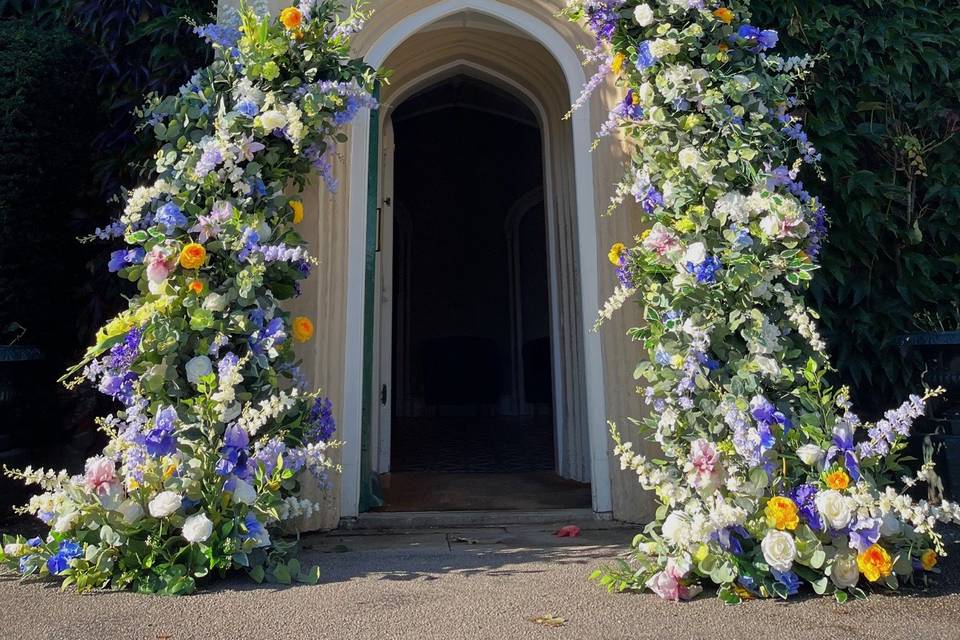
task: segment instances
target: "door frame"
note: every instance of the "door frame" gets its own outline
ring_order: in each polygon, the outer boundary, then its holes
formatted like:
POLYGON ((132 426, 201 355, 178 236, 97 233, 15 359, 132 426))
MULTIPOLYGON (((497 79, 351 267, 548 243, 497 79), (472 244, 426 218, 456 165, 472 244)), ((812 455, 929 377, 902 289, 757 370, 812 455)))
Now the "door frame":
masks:
MULTIPOLYGON (((574 195, 579 276, 578 289, 584 390, 586 442, 594 512, 608 515, 612 510, 611 484, 608 455, 602 348, 599 336, 593 330, 593 319, 600 305, 599 288, 599 258, 593 177, 593 160, 590 153, 591 128, 589 103, 571 115, 574 195)), ((363 398, 372 396, 364 369, 366 274, 366 222, 368 210, 368 178, 371 167, 371 132, 369 120, 361 117, 352 126, 350 145, 347 296, 342 431, 344 439, 341 484, 341 516, 354 518, 360 510, 361 498, 364 419, 372 408, 363 398)), ((386 29, 366 53, 365 59, 371 66, 380 67, 391 52, 411 36, 437 20, 468 10, 494 17, 526 33, 549 51, 563 71, 570 101, 575 101, 586 81, 576 49, 547 22, 519 8, 494 0, 441 0, 407 16, 386 29)))

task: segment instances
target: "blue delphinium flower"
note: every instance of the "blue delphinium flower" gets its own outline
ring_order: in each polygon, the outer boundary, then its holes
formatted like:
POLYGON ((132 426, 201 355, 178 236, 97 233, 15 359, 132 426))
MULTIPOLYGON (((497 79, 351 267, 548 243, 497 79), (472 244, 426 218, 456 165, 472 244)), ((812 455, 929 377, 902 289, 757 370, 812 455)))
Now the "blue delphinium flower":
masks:
POLYGON ((42 539, 39 537, 34 537, 27 540, 26 543, 29 547, 36 548, 42 545, 42 539))
POLYGON ((142 332, 141 328, 135 327, 126 334, 123 341, 113 346, 110 351, 109 367, 118 371, 124 371, 130 368, 138 353, 142 332))
POLYGON ((799 514, 805 523, 814 531, 819 531, 823 529, 823 524, 815 503, 815 499, 817 494, 817 487, 811 484, 800 484, 795 487, 788 493, 788 497, 797 505, 799 514))
POLYGON ((268 475, 272 474, 277 464, 278 458, 286 454, 287 448, 285 444, 280 438, 275 437, 268 440, 266 444, 262 445, 253 457, 256 462, 263 465, 264 473, 268 475))
POLYGON ((260 237, 256 230, 248 227, 243 230, 242 239, 243 245, 237 256, 239 260, 244 261, 248 260, 251 255, 258 250, 259 246, 260 237))
POLYGON ((231 49, 235 47, 240 38, 241 34, 239 30, 230 26, 214 23, 195 27, 194 33, 207 41, 211 44, 220 46, 226 49, 231 49))
POLYGON ((712 284, 716 282, 716 275, 722 268, 722 264, 719 259, 714 256, 708 256, 700 263, 695 265, 691 262, 687 263, 686 268, 688 272, 694 275, 698 283, 703 284, 712 284))
POLYGON ((747 24, 740 26, 740 27, 735 35, 731 35, 730 38, 733 42, 739 39, 745 41, 750 51, 757 53, 774 48, 777 44, 779 38, 778 33, 774 30, 762 30, 757 27, 747 24))
POLYGON ((827 453, 827 461, 830 462, 839 454, 843 454, 844 465, 851 478, 854 482, 858 482, 860 478, 859 462, 856 455, 853 434, 853 426, 845 422, 841 422, 834 427, 833 432, 833 443, 827 453))
POLYGON ((879 540, 880 536, 880 532, 881 520, 876 518, 861 518, 850 528, 849 532, 850 546, 862 553, 879 540))
POLYGON ((651 46, 649 41, 644 41, 637 47, 637 60, 636 65, 638 69, 643 70, 653 66, 658 62, 658 58, 651 52, 651 46))
POLYGON ((644 112, 638 101, 634 91, 631 87, 627 92, 622 104, 622 113, 624 117, 634 120, 639 120, 643 118, 644 112))
POLYGON ((748 229, 743 228, 736 225, 731 225, 728 229, 729 234, 728 239, 732 234, 733 238, 731 243, 734 250, 741 251, 750 247, 753 245, 754 241, 748 229))
POLYGON ((312 427, 307 438, 316 442, 326 442, 331 438, 336 430, 336 424, 332 410, 332 401, 328 398, 317 398, 309 414, 308 422, 312 427))
POLYGON ((771 571, 775 580, 786 587, 787 591, 787 595, 794 595, 798 593, 800 584, 800 580, 796 573, 792 571, 781 572, 773 568, 771 571))
POLYGON ((259 108, 256 103, 251 100, 245 100, 236 105, 236 111, 242 115, 252 118, 256 116, 259 111, 259 108))
POLYGON ((243 428, 237 425, 232 425, 225 430, 224 437, 224 445, 220 450, 221 458, 216 465, 216 472, 222 476, 233 474, 241 478, 249 477, 247 448, 249 444, 249 436, 243 428))
POLYGON ((83 553, 82 547, 74 541, 70 540, 65 540, 60 543, 57 553, 47 560, 47 568, 52 575, 57 575, 69 568, 69 560, 80 557, 83 553))
POLYGON ((148 453, 155 458, 176 453, 176 440, 173 433, 177 418, 176 410, 172 407, 167 407, 159 411, 155 419, 155 427, 148 432, 145 439, 145 446, 148 453))
POLYGON ((119 250, 111 252, 108 264, 108 271, 112 273, 118 272, 125 267, 142 263, 145 256, 145 250, 141 247, 137 247, 129 250, 119 250))
POLYGON ((791 421, 769 401, 761 395, 757 395, 752 399, 750 404, 751 410, 751 416, 759 423, 764 423, 768 425, 778 424, 783 427, 785 434, 792 426, 791 421))
POLYGON ((625 0, 595 0, 588 4, 586 8, 588 27, 595 35, 598 43, 607 42, 611 39, 616 29, 617 22, 621 19, 619 10, 625 0))
POLYGON ((278 317, 271 320, 264 326, 261 324, 261 328, 252 334, 248 340, 248 342, 254 355, 263 355, 272 347, 283 343, 286 339, 286 334, 284 328, 283 320, 278 317))
POLYGON ((155 223, 164 226, 168 232, 186 225, 187 221, 186 217, 183 215, 179 206, 172 202, 168 202, 157 210, 155 218, 155 223))
POLYGON ((665 202, 661 193, 654 187, 651 184, 639 200, 639 203, 645 212, 649 214, 653 214, 657 208, 665 206, 665 202))

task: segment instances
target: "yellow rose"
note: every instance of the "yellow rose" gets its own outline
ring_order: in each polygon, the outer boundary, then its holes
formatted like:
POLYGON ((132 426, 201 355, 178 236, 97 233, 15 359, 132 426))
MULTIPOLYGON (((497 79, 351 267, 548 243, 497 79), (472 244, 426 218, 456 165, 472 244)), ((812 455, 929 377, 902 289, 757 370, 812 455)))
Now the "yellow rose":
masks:
POLYGON ((925 571, 930 571, 938 564, 938 558, 936 553, 933 549, 929 549, 924 551, 920 558, 922 566, 925 571))
POLYGON ((305 342, 311 339, 314 333, 314 326, 310 319, 304 316, 298 316, 293 319, 292 328, 293 337, 299 342, 305 342))
POLYGON ((626 248, 624 244, 619 242, 612 245, 608 257, 609 261, 615 266, 619 266, 620 262, 620 258, 622 254, 626 248))
POLYGON ((293 200, 288 203, 293 212, 293 223, 298 224, 303 221, 304 215, 304 207, 302 202, 297 200, 293 200))
POLYGON ((182 250, 179 257, 179 264, 186 269, 198 269, 204 264, 206 257, 206 251, 204 247, 197 243, 189 243, 182 250))
POLYGON ((790 498, 779 496, 775 496, 768 501, 765 510, 767 525, 780 530, 795 530, 799 523, 798 511, 795 503, 790 498))
POLYGON ((288 7, 283 9, 279 18, 284 27, 290 30, 298 29, 302 22, 302 14, 298 8, 294 7, 288 7))
POLYGON ((611 64, 611 69, 613 73, 619 75, 623 67, 626 58, 624 54, 618 52, 614 57, 611 64))

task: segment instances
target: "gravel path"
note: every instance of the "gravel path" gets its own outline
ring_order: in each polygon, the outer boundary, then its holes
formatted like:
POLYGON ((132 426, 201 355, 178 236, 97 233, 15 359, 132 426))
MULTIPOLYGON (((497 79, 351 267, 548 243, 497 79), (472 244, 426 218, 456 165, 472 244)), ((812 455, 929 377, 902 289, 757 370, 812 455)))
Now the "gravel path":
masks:
POLYGON ((180 598, 151 597, 126 593, 62 594, 55 584, 35 582, 21 585, 14 579, 0 579, 0 637, 25 640, 35 638, 157 640, 380 638, 586 639, 705 638, 946 639, 960 639, 960 563, 953 558, 943 564, 945 575, 934 589, 895 596, 882 595, 841 606, 831 600, 813 597, 793 602, 756 601, 728 608, 709 595, 685 604, 666 603, 649 594, 608 594, 585 579, 592 569, 615 556, 632 534, 625 529, 585 529, 578 539, 557 539, 546 529, 530 526, 464 531, 335 534, 306 538, 303 560, 321 564, 323 575, 321 585, 285 587, 257 586, 242 578, 219 582, 197 595, 180 598), (567 619, 564 625, 553 629, 530 621, 546 613, 567 619))

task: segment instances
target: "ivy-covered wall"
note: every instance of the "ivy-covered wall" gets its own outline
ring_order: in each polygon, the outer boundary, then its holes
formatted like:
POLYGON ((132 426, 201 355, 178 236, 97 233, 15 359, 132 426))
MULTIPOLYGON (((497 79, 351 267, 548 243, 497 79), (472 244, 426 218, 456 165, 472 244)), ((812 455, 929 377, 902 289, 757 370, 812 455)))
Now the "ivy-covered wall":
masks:
MULTIPOLYGON (((878 399, 884 405, 918 387, 921 363, 901 357, 895 338, 911 331, 960 329, 960 55, 960 7, 955 0, 782 0, 754 3, 755 22, 779 29, 785 52, 798 55, 809 52, 822 56, 810 86, 806 129, 822 155, 826 183, 810 187, 823 197, 833 218, 822 266, 812 288, 813 305, 821 311, 834 359, 844 381, 852 385, 856 402, 869 414, 878 399)), ((809 185, 818 181, 815 175, 804 176, 809 185)))

